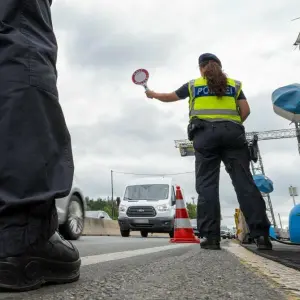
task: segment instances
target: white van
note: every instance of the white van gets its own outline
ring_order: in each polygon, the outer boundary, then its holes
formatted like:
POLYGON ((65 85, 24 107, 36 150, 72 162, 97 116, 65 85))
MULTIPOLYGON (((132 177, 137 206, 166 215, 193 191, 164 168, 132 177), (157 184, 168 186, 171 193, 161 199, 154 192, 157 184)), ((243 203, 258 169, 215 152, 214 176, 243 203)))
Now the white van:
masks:
POLYGON ((169 233, 170 237, 173 237, 176 205, 176 199, 175 194, 176 188, 172 178, 160 177, 155 177, 151 178, 140 178, 130 181, 125 188, 124 196, 119 205, 119 215, 118 220, 122 237, 127 237, 130 235, 130 231, 140 231, 142 237, 147 237, 149 233, 169 233))

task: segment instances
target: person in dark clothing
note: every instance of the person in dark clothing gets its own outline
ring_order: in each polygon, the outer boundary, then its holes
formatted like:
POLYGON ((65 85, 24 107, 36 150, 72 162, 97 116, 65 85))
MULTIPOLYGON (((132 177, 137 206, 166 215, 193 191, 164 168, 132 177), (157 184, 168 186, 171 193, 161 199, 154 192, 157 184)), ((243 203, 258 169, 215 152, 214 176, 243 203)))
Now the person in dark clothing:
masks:
POLYGON ((0 0, 0 166, 0 289, 21 291, 39 288, 44 283, 65 283, 79 280, 81 262, 78 251, 71 243, 62 239, 58 233, 58 218, 54 199, 67 196, 71 190, 74 169, 70 135, 58 100, 56 63, 57 55, 57 42, 53 31, 50 8, 52 0, 0 0))
POLYGON ((157 99, 164 102, 172 102, 189 97, 189 112, 190 120, 188 128, 189 139, 193 141, 195 152, 195 164, 196 190, 198 194, 197 217, 199 235, 205 238, 199 243, 203 249, 220 249, 220 223, 221 219, 219 195, 219 187, 220 165, 222 160, 231 178, 240 206, 250 230, 251 237, 255 240, 258 249, 273 249, 269 236, 270 223, 266 213, 266 204, 254 182, 250 170, 250 158, 243 123, 251 112, 240 82, 227 77, 223 72, 221 62, 214 54, 206 53, 199 57, 199 65, 201 77, 187 83, 174 92, 170 93, 157 93, 153 91, 146 91, 147 97, 157 99))

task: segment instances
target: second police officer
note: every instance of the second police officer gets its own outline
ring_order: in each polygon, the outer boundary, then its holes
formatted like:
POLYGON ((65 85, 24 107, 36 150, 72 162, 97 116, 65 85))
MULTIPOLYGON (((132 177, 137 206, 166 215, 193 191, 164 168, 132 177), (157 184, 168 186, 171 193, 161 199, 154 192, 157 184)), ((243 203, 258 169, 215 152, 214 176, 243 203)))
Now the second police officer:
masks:
POLYGON ((243 123, 250 114, 250 109, 242 88, 242 83, 236 80, 227 77, 222 70, 222 64, 218 57, 210 53, 205 53, 200 56, 198 61, 201 77, 187 82, 174 92, 168 93, 158 93, 150 90, 146 92, 147 97, 156 99, 165 102, 172 102, 189 98, 189 118, 188 135, 193 144, 195 151, 195 164, 196 190, 198 194, 197 217, 198 229, 201 237, 205 238, 200 242, 201 248, 210 249, 220 249, 220 230, 221 216, 219 196, 219 188, 220 166, 222 160, 231 178, 240 206, 250 230, 250 235, 256 243, 258 250, 272 250, 272 244, 269 238, 270 223, 267 216, 265 202, 254 182, 250 170, 250 158, 243 123))

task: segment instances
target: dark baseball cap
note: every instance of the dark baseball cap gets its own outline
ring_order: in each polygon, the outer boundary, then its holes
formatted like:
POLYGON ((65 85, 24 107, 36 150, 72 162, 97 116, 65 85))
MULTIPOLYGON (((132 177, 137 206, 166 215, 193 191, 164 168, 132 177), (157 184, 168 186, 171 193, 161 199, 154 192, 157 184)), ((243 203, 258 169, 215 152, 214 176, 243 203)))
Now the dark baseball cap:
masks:
POLYGON ((222 65, 221 62, 217 56, 213 54, 209 53, 205 53, 200 55, 198 61, 199 65, 210 60, 211 60, 215 61, 222 69, 222 65))

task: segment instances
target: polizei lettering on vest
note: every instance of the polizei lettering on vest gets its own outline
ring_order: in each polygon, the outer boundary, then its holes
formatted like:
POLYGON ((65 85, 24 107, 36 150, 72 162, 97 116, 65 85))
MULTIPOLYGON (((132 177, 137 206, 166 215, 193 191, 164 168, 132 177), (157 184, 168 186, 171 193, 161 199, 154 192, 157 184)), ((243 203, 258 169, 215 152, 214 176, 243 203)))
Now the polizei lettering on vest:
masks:
MULTIPOLYGON (((196 86, 195 89, 195 97, 213 96, 215 96, 215 93, 211 92, 208 87, 207 85, 203 86, 196 86)), ((225 96, 234 97, 236 93, 235 87, 229 86, 228 85, 226 91, 225 96)))

